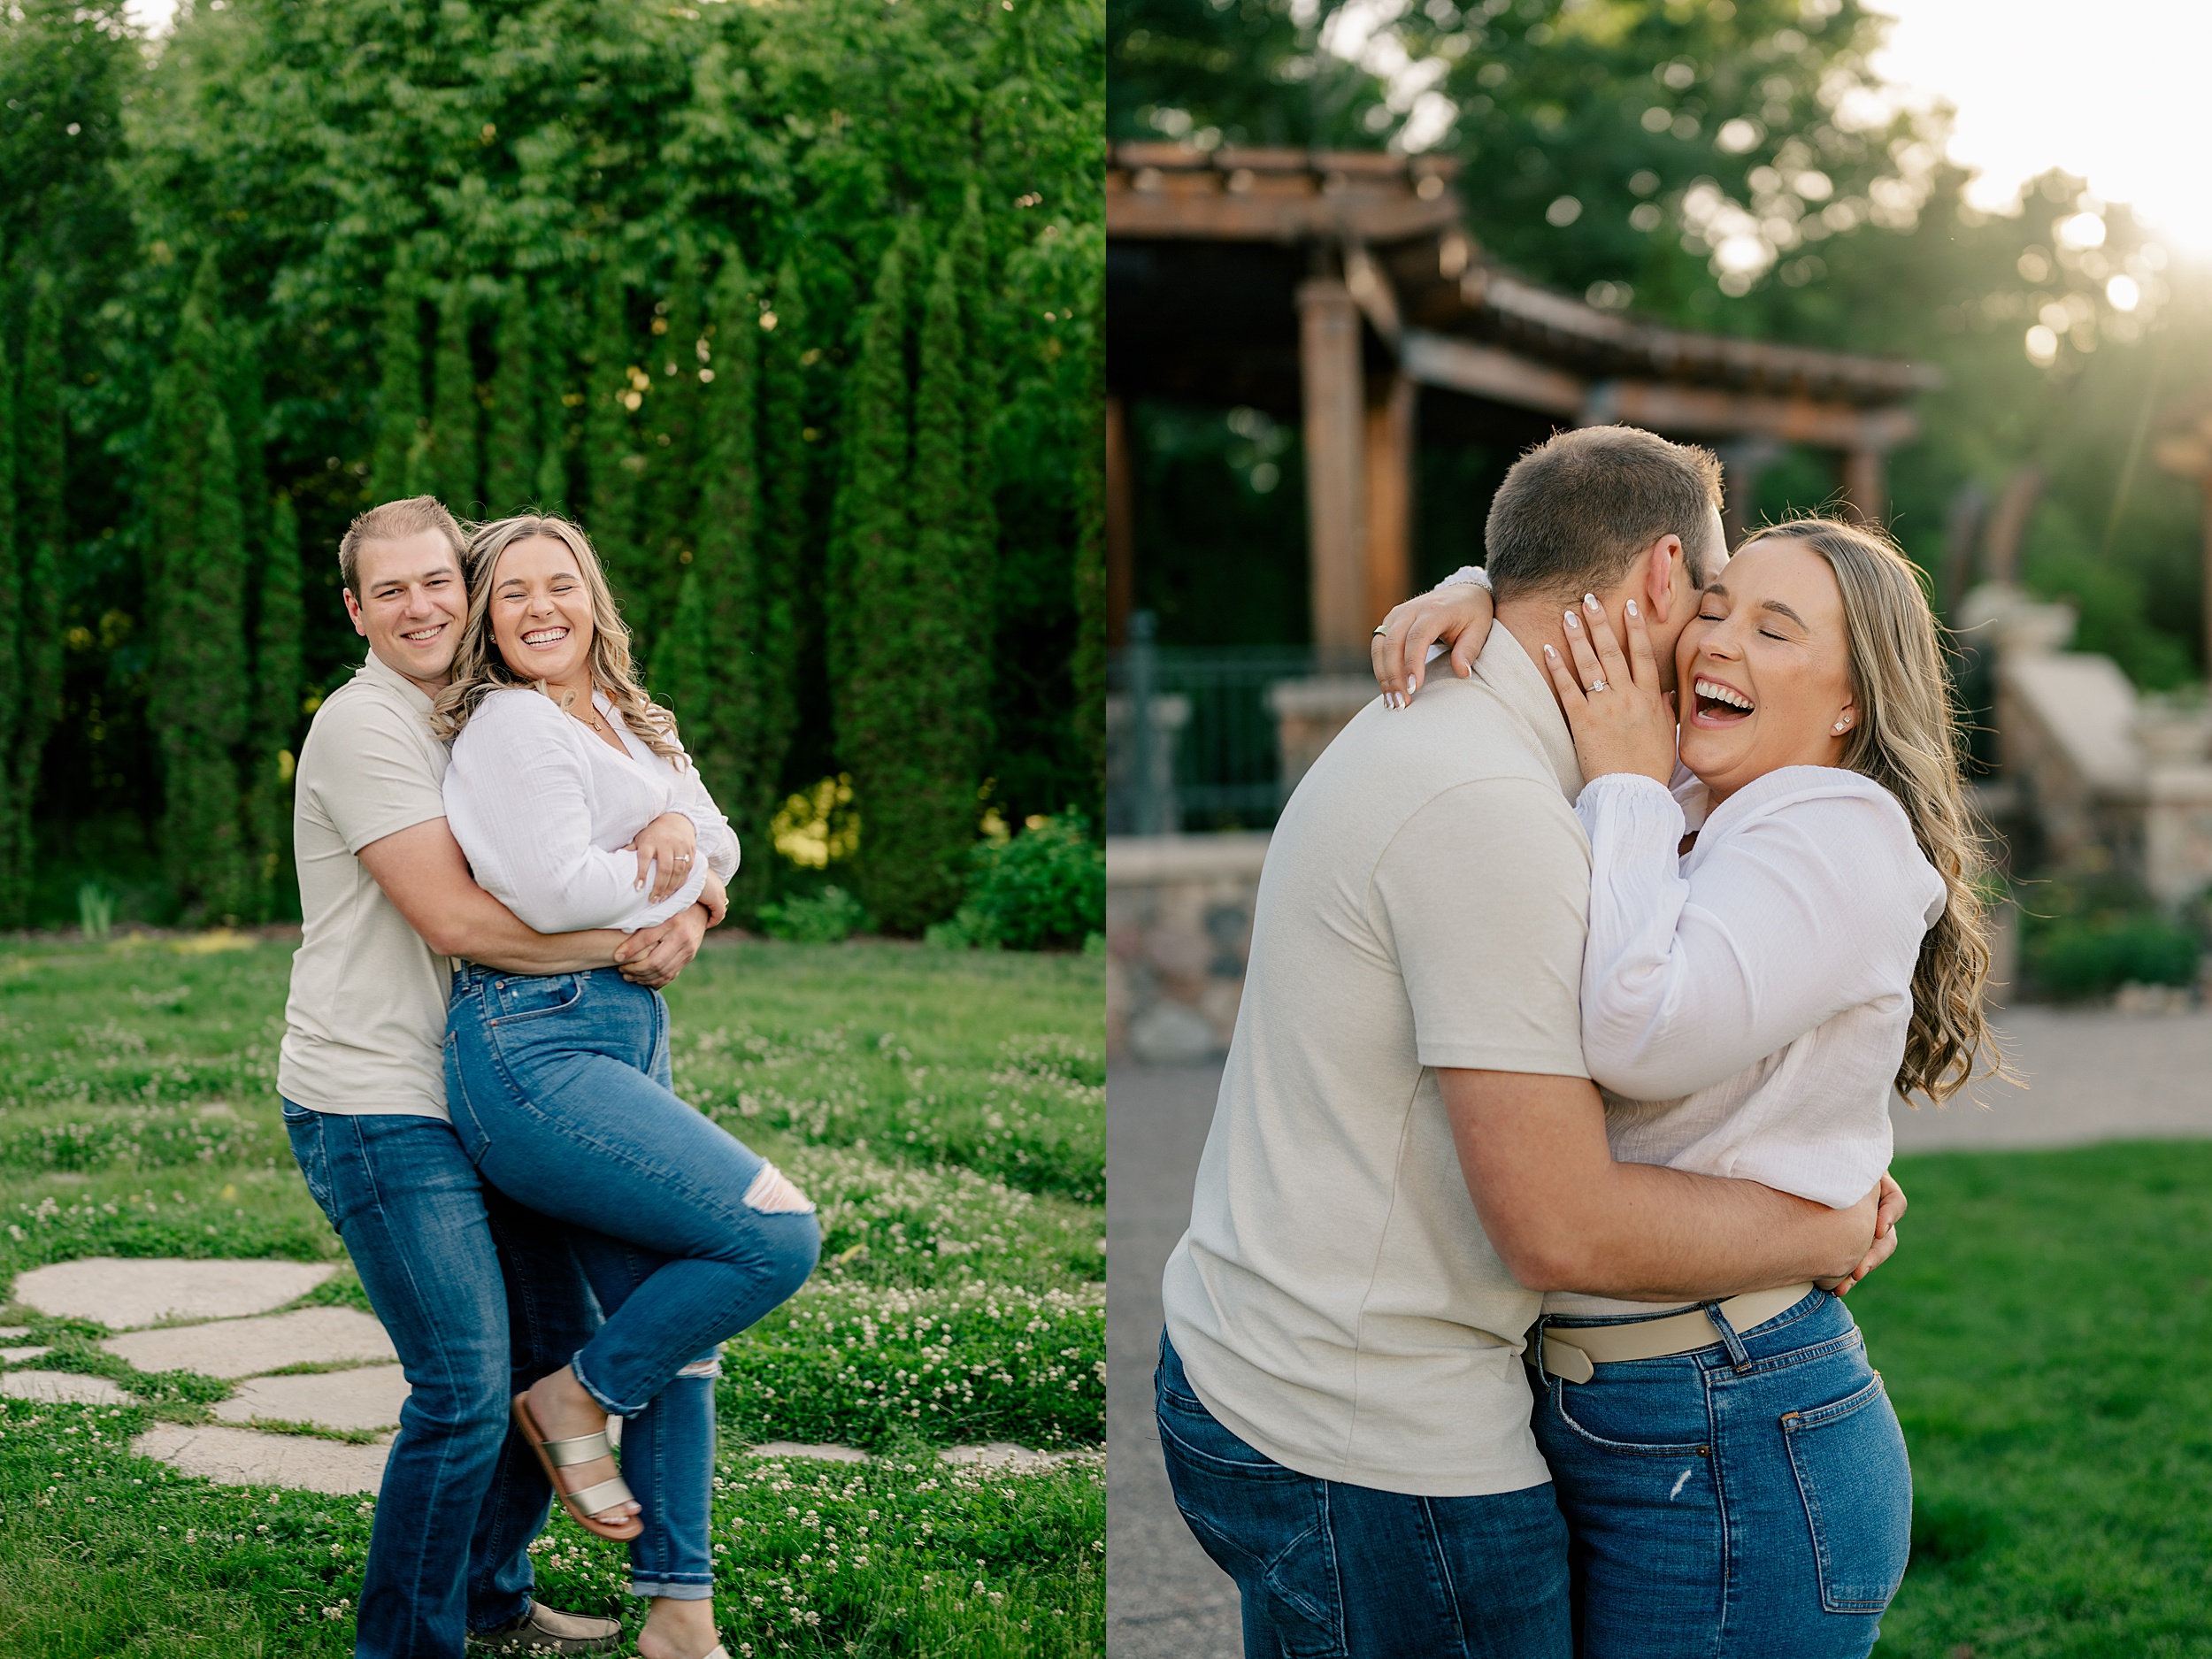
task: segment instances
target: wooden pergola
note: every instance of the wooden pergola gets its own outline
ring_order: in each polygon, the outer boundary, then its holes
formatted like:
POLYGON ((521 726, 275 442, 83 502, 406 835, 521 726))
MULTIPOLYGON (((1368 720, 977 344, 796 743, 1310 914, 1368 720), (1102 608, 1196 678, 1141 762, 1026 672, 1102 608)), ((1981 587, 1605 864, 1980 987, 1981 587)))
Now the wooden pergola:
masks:
POLYGON ((1133 396, 1249 405, 1302 420, 1307 482, 1314 644, 1357 650, 1378 616, 1409 592, 1417 392, 1424 387, 1452 394, 1454 430, 1519 445, 1561 426, 1620 422, 1715 446, 1727 468, 1732 541, 1742 528, 1732 512, 1786 443, 1832 451, 1844 498, 1868 522, 1886 517, 1886 457, 1917 432, 1911 398, 1941 382, 1932 368, 1892 360, 1663 328, 1530 283, 1487 261, 1467 229, 1452 160, 1371 153, 1126 143, 1113 147, 1107 173, 1109 611, 1117 644, 1133 597, 1131 474, 1123 410, 1133 396))

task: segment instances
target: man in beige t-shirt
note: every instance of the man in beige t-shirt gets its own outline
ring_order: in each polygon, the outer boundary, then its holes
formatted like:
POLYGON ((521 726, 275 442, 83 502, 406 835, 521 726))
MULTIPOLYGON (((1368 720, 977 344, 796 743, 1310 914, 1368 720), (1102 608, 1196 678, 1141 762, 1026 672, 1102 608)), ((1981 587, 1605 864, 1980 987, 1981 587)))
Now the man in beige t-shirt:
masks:
POLYGON ((296 775, 295 843, 303 917, 278 1069, 286 1127, 309 1188, 342 1237, 412 1386, 385 1470, 357 1617, 356 1659, 461 1659, 462 1654, 611 1652, 621 1634, 616 1620, 573 1616, 534 1602, 529 1543, 545 1524, 551 1493, 537 1460, 509 1430, 509 1400, 588 1341, 597 1317, 561 1229, 482 1183, 447 1118, 442 1054, 453 956, 523 973, 555 973, 616 965, 641 983, 664 985, 689 961, 720 909, 718 887, 700 905, 653 930, 538 935, 475 885, 446 820, 442 788, 448 752, 426 725, 434 693, 446 684, 467 610, 461 530, 442 504, 419 496, 372 509, 350 526, 339 552, 349 614, 371 649, 360 670, 319 708, 296 775))
POLYGON ((1714 457, 1624 427, 1561 434, 1517 462, 1497 494, 1486 530, 1497 621, 1470 680, 1439 679, 1401 710, 1371 703, 1328 748, 1284 808, 1263 872, 1242 1003, 1186 1233, 1167 1265, 1157 1420, 1179 1509, 1242 1593, 1248 1654, 1566 1656, 1571 1651, 1565 1532, 1530 1428, 1521 1340, 1554 1286, 1684 1302, 1849 1271, 1870 1249, 1875 1205, 1835 1212, 1758 1186, 1610 1161, 1599 1097, 1582 1064, 1578 998, 1589 881, 1589 845, 1571 806, 1582 784, 1565 718, 1540 663, 1547 642, 1566 657, 1562 608, 1593 592, 1614 617, 1638 602, 1662 664, 1724 551, 1714 457))

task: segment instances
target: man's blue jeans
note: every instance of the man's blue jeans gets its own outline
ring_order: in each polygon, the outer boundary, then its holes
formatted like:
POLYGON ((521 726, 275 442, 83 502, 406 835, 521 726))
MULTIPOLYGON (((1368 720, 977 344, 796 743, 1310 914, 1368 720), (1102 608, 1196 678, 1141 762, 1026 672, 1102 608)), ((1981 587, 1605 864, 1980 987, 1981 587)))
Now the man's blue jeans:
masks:
POLYGON ((294 1153, 313 1196, 345 1243, 370 1300, 393 1340, 411 1387, 386 1466, 357 1609, 356 1659, 462 1659, 465 1629, 488 1629, 522 1616, 534 1579, 526 1546, 545 1524, 550 1492, 534 1455, 509 1428, 511 1396, 588 1340, 598 1322, 585 1282, 561 1229, 485 1186, 449 1123, 420 1115, 318 1113, 285 1101, 282 1110, 294 1153))
POLYGON ((1307 1477, 1272 1461, 1224 1427, 1197 1398, 1164 1333, 1156 1385, 1157 1428, 1179 1509, 1201 1544, 1240 1586, 1246 1659, 1571 1659, 1567 1532, 1549 1484, 1498 1494, 1440 1499, 1402 1494, 1307 1477))
POLYGON ((570 1239, 606 1317, 600 1332, 569 1359, 577 1379, 608 1411, 626 1417, 621 1462, 646 1531, 630 1545, 634 1594, 702 1600, 712 1594, 709 1529, 714 1448, 713 1388, 721 1344, 788 1298, 810 1273, 819 1251, 820 1231, 813 1210, 756 1210, 746 1197, 765 1161, 671 1092, 665 1002, 613 971, 524 977, 470 965, 455 974, 445 1058, 449 1103, 462 1145, 488 1181, 519 1202, 570 1224, 570 1239))

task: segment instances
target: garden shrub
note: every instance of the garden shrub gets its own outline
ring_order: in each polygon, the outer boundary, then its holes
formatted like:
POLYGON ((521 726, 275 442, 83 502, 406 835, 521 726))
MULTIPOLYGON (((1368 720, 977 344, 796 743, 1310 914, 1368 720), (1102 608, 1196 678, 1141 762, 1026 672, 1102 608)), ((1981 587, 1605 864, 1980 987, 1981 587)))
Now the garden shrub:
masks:
POLYGON ((1104 926, 1105 857, 1081 814, 1071 810, 1057 817, 1034 819, 1024 833, 1007 841, 983 843, 973 851, 974 870, 965 901, 953 920, 929 929, 929 942, 950 946, 995 946, 1020 949, 1081 946, 1104 926))
POLYGON ((799 943, 836 943, 868 928, 871 919, 862 902, 841 887, 831 884, 814 895, 795 895, 781 901, 761 905, 757 916, 761 931, 774 938, 799 943))
POLYGON ((2155 914, 2117 918, 2062 922, 2040 933, 2030 954, 2037 982, 2054 996, 2070 999, 2108 994, 2128 983, 2185 986, 2194 983, 2198 971, 2198 943, 2189 932, 2155 914))

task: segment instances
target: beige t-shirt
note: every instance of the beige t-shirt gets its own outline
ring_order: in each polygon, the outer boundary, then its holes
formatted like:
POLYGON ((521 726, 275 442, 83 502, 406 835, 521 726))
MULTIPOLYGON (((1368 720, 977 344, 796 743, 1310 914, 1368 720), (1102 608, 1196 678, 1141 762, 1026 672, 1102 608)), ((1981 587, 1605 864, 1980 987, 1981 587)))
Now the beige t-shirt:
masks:
POLYGON ((1571 805, 1582 783, 1566 724, 1538 670, 1509 633, 1497 628, 1467 682, 1439 674, 1403 712, 1371 703, 1325 752, 1287 803, 1266 854, 1239 1019, 1195 1187, 1192 1223, 1164 1276, 1166 1326, 1198 1395, 1223 1425, 1272 1459, 1309 1476, 1420 1496, 1463 1496, 1518 1490, 1549 1480, 1528 1427, 1530 1397, 1518 1356, 1541 1299, 1512 1279, 1485 1237, 1468 1194, 1433 1067, 1584 1077, 1578 997, 1590 879, 1588 842, 1571 805))
POLYGON ((398 1113, 447 1118, 442 1054, 452 963, 430 950, 355 856, 370 842, 446 814, 442 788, 449 752, 427 726, 431 698, 372 653, 355 676, 322 703, 302 750, 296 777, 295 845, 303 915, 303 941, 295 956, 277 1079, 283 1097, 314 1110, 342 1114, 398 1113))

